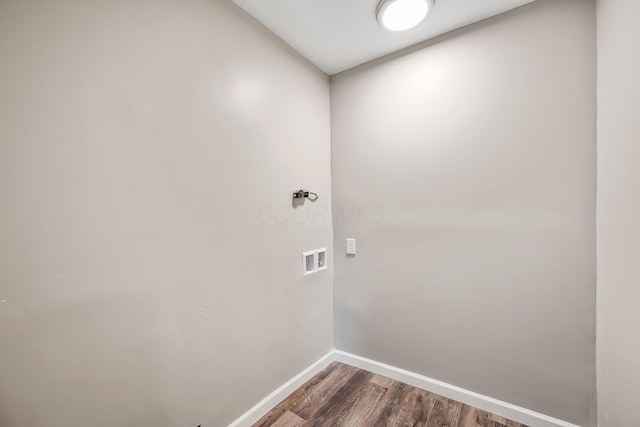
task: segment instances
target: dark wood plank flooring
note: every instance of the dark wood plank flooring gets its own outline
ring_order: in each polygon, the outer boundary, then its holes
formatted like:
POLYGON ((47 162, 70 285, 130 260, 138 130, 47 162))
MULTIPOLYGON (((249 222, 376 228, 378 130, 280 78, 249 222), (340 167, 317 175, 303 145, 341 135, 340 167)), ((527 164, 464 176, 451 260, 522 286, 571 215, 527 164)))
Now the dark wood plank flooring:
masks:
POLYGON ((254 427, 444 427, 527 427, 486 412, 382 376, 339 363, 334 363, 302 386, 261 419, 254 427))

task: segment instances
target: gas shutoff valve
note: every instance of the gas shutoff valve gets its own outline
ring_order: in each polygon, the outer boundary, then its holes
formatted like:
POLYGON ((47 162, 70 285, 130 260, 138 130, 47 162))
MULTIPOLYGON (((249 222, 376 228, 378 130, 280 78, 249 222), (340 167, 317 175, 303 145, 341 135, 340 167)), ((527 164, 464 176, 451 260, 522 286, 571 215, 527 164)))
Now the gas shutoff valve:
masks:
POLYGON ((318 199, 318 195, 315 193, 311 192, 307 190, 302 190, 302 189, 293 193, 293 198, 296 199, 307 199, 314 200, 318 199))

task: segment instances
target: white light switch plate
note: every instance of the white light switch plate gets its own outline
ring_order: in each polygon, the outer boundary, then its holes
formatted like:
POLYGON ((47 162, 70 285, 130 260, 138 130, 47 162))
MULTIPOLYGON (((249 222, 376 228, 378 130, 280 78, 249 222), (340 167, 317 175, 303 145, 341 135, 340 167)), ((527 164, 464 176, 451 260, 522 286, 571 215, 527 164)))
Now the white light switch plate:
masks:
POLYGON ((347 238, 346 241, 346 254, 349 255, 356 255, 356 239, 352 238, 347 238))

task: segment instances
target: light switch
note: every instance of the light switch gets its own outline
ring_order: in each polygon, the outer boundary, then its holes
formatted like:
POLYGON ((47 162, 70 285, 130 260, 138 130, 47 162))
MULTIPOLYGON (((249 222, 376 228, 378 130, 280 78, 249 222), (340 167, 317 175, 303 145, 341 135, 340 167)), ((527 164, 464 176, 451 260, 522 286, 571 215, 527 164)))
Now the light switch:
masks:
POLYGON ((356 255, 356 239, 352 238, 347 238, 346 241, 346 254, 349 255, 356 255))

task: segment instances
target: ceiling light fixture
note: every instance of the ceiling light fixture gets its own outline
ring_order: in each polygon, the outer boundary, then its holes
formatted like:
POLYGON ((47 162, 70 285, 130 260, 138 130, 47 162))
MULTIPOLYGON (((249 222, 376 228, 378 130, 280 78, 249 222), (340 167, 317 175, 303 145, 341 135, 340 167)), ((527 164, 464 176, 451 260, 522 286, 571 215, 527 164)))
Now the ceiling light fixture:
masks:
POLYGON ((434 0, 382 0, 378 6, 376 13, 379 24, 386 30, 392 32, 399 32, 406 31, 415 27, 424 21, 434 5, 434 0))

